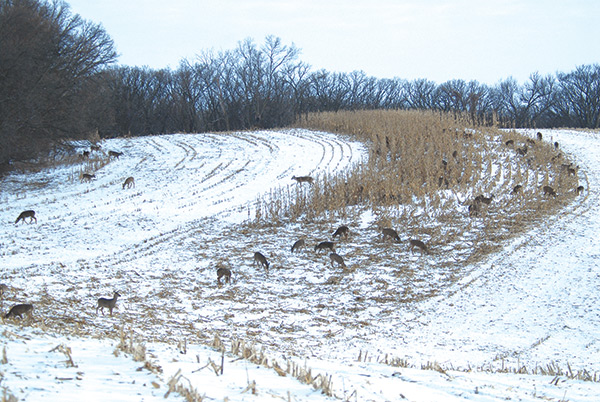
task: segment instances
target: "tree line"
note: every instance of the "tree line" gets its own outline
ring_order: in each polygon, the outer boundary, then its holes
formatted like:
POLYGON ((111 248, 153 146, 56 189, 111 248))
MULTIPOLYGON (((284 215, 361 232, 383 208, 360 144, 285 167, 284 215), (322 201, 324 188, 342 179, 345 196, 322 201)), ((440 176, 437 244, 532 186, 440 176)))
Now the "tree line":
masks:
POLYGON ((241 41, 235 49, 217 52, 205 51, 192 60, 182 60, 176 69, 151 69, 147 67, 115 66, 116 54, 113 41, 102 27, 71 13, 67 4, 59 0, 0 0, 0 163, 31 157, 35 152, 44 151, 67 138, 88 138, 92 132, 104 137, 182 132, 224 131, 287 126, 309 112, 369 109, 420 109, 467 115, 478 124, 495 124, 505 127, 569 127, 598 128, 600 124, 600 64, 580 65, 570 72, 544 76, 534 73, 522 84, 510 77, 492 85, 456 79, 439 84, 426 79, 376 78, 359 71, 346 73, 314 70, 300 59, 300 50, 294 44, 286 45, 276 36, 267 36, 260 45, 249 39, 241 41))

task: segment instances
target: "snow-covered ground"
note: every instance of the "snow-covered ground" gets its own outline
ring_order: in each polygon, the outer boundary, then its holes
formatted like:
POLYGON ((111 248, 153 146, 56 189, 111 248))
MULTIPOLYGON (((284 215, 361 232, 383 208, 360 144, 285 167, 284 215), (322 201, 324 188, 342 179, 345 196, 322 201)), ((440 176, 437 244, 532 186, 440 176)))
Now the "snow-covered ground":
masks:
MULTIPOLYGON (((252 229, 242 225, 255 215, 255 201, 273 187, 297 186, 290 177, 339 170, 363 158, 363 146, 336 135, 300 130, 243 133, 158 136, 104 141, 103 150, 118 150, 125 154, 96 171, 92 182, 79 182, 80 166, 58 167, 33 174, 12 174, 2 178, 0 200, 2 282, 9 286, 2 299, 3 312, 16 303, 34 303, 33 318, 4 320, 1 339, 5 353, 1 384, 20 400, 68 400, 78 398, 121 400, 163 400, 170 379, 181 369, 179 382, 191 386, 208 400, 312 400, 329 399, 310 386, 228 353, 221 376, 210 363, 221 364, 221 353, 206 346, 217 334, 225 340, 248 339, 281 365, 294 361, 298 366, 331 376, 334 396, 345 400, 478 401, 513 400, 536 401, 543 400, 600 401, 600 383, 543 375, 498 373, 503 367, 511 369, 545 367, 594 374, 600 373, 600 270, 596 263, 600 229, 600 139, 597 134, 563 130, 542 130, 545 139, 555 141, 576 160, 585 194, 544 224, 505 245, 502 251, 463 271, 469 274, 431 298, 406 305, 387 300, 380 305, 364 302, 369 297, 358 290, 358 282, 371 284, 369 273, 377 267, 364 265, 336 287, 323 284, 333 270, 308 250, 292 256, 288 247, 306 227, 252 229), (147 357, 162 370, 137 370, 144 364, 116 351, 121 328, 145 344, 147 357), (122 293, 113 317, 95 314, 97 297, 111 296, 114 289, 122 293), (225 264, 233 270, 233 284, 217 287, 215 273, 216 264, 225 264), (252 265, 252 253, 260 248, 273 263, 269 274, 252 265), (13 224, 18 214, 27 209, 36 209, 38 224, 13 224), (412 365, 439 366, 437 371, 387 365, 396 357, 412 365), (127 176, 135 177, 135 188, 121 188, 127 176), (281 239, 265 244, 260 237, 281 239), (113 391, 120 399, 103 395, 113 391)), ((318 239, 327 240, 332 232, 309 233, 309 249, 318 239)), ((424 269, 430 262, 414 256, 405 264, 424 269)), ((373 287, 387 287, 389 281, 372 281, 373 287)), ((360 225, 369 236, 369 220, 360 225)), ((184 400, 173 392, 168 399, 184 400)))

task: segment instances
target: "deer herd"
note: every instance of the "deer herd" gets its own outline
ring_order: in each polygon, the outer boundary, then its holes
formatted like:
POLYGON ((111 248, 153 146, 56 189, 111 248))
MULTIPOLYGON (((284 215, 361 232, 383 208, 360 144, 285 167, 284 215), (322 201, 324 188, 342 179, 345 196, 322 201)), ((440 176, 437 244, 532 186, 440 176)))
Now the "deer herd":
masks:
MULTIPOLYGON (((341 225, 332 233, 332 241, 320 241, 314 247, 314 251, 317 255, 322 251, 329 252, 329 261, 332 268, 338 267, 344 270, 349 270, 344 258, 335 251, 336 240, 340 241, 349 239, 350 231, 349 226, 341 225)), ((494 195, 487 196, 480 194, 464 205, 468 205, 468 214, 472 217, 480 216, 484 208, 493 203, 494 195)), ((117 300, 121 295, 116 290, 111 298, 98 298, 96 308, 96 314, 100 313, 104 316, 104 308, 108 309, 111 317, 116 306, 117 300)), ((12 317, 22 317, 33 312, 33 305, 28 303, 14 305, 4 316, 5 320, 12 317)), ((397 243, 403 242, 398 233, 393 228, 382 228, 378 230, 381 235, 381 241, 397 243)), ((430 247, 420 239, 407 239, 408 249, 412 254, 415 248, 419 250, 422 255, 431 253, 430 247)), ((223 285, 222 280, 227 284, 231 282, 232 271, 224 267, 220 267, 216 270, 218 287, 223 285)), ((268 274, 270 265, 266 256, 260 252, 254 252, 252 265, 262 267, 268 274)), ((37 218, 34 210, 25 210, 19 214, 14 223, 24 222, 29 223, 37 223, 37 218)), ((291 250, 292 255, 306 249, 306 239, 302 237, 293 243, 291 250)), ((529 139, 525 145, 515 148, 516 153, 525 157, 528 151, 528 146, 534 146, 536 141, 529 139)), ((542 196, 557 197, 557 191, 549 185, 545 185, 540 188, 542 196)), ((312 186, 315 180, 310 176, 291 176, 298 184, 307 183, 312 186)), ((576 175, 579 167, 564 163, 561 167, 568 175, 576 175)), ((136 187, 134 177, 127 177, 121 186, 123 190, 136 187)), ((89 151, 84 151, 80 156, 84 159, 89 158, 91 152, 100 152, 100 146, 92 145, 89 151)), ((96 176, 92 173, 82 173, 80 182, 91 182, 96 176)), ((520 184, 516 184, 509 195, 516 196, 522 193, 524 187, 520 184)), ((124 153, 110 150, 107 156, 112 159, 119 159, 124 153)), ((9 289, 5 284, 0 284, 0 298, 9 289)), ((583 194, 584 186, 578 186, 575 191, 577 195, 583 194)), ((511 147, 515 146, 514 140, 506 140, 505 145, 511 147)), ((537 138, 540 142, 543 138, 541 133, 537 133, 537 138)), ((555 141, 554 148, 558 149, 559 144, 555 141)))

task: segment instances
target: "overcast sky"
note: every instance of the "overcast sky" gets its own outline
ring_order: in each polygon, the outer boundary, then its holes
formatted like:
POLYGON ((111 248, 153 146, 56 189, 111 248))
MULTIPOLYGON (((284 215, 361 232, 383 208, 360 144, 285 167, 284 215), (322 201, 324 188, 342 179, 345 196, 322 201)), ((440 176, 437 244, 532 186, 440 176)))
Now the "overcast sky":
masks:
POLYGON ((440 83, 452 79, 476 80, 491 85, 512 75, 522 84, 535 70, 544 75, 571 71, 578 65, 600 63, 600 1, 592 0, 352 0, 66 0, 72 11, 93 22, 101 23, 115 42, 121 65, 177 68, 183 57, 192 60, 205 50, 232 50, 244 39, 251 38, 261 45, 268 34, 278 37, 287 45, 294 43, 302 52, 299 58, 317 70, 348 72, 362 69, 367 75, 383 78, 398 77, 408 79, 425 78, 440 83))

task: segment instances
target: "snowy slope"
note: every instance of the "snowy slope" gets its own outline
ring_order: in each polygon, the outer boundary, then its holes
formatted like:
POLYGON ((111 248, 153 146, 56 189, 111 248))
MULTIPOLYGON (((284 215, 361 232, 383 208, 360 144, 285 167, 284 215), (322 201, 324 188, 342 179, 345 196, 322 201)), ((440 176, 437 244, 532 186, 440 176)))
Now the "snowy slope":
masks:
MULTIPOLYGON (((104 141, 102 149, 123 151, 124 155, 96 171, 96 178, 88 183, 79 181, 80 166, 60 167, 34 174, 12 174, 2 179, 0 218, 5 228, 0 234, 3 282, 10 286, 1 303, 4 311, 15 302, 34 303, 34 330, 23 328, 19 322, 4 320, 2 340, 8 355, 2 385, 24 400, 65 400, 64 395, 95 395, 99 386, 119 391, 125 400, 163 398, 169 380, 180 368, 186 380, 209 398, 236 400, 316 400, 325 396, 288 376, 280 377, 272 370, 228 356, 223 377, 204 367, 209 360, 220 361, 220 353, 204 346, 218 333, 225 340, 249 338, 278 362, 292 360, 317 372, 332 375, 334 395, 352 400, 485 401, 513 399, 529 401, 546 400, 598 401, 599 384, 548 376, 454 371, 449 368, 468 369, 532 368, 554 364, 559 368, 592 373, 600 372, 599 292, 600 274, 595 261, 600 224, 597 187, 600 179, 600 141, 595 134, 562 130, 541 131, 548 140, 557 141, 580 165, 580 181, 586 188, 582 198, 538 228, 504 246, 504 250, 468 270, 469 275, 434 298, 408 305, 366 304, 362 292, 347 300, 359 283, 371 284, 367 265, 336 287, 322 285, 331 267, 308 251, 289 256, 289 245, 304 228, 258 229, 239 227, 255 214, 255 200, 274 186, 296 186, 290 176, 340 170, 364 157, 362 146, 335 135, 299 130, 254 133, 175 135, 104 141), (141 364, 112 353, 118 343, 119 328, 133 329, 163 372, 135 371, 141 364), (114 288, 122 294, 114 317, 95 315, 95 299, 111 295, 114 288), (217 263, 227 264, 234 271, 233 284, 217 288, 214 272, 217 263), (387 356, 415 365, 439 363, 438 371, 396 367, 378 363, 387 356), (274 263, 270 274, 252 266, 252 252, 260 248, 274 263), (18 214, 24 209, 36 209, 39 224, 13 224, 18 214), (76 367, 66 367, 64 353, 49 351, 61 343, 70 347, 76 367), (136 188, 121 188, 127 176, 135 176, 136 188), (184 340, 188 346, 185 355, 174 345, 184 340), (257 394, 247 388, 255 380, 257 394)), ((330 231, 308 234, 311 242, 330 235, 330 231)), ((371 236, 368 215, 364 215, 364 238, 371 236)), ((428 262, 413 257, 407 263, 417 267, 428 262)))

